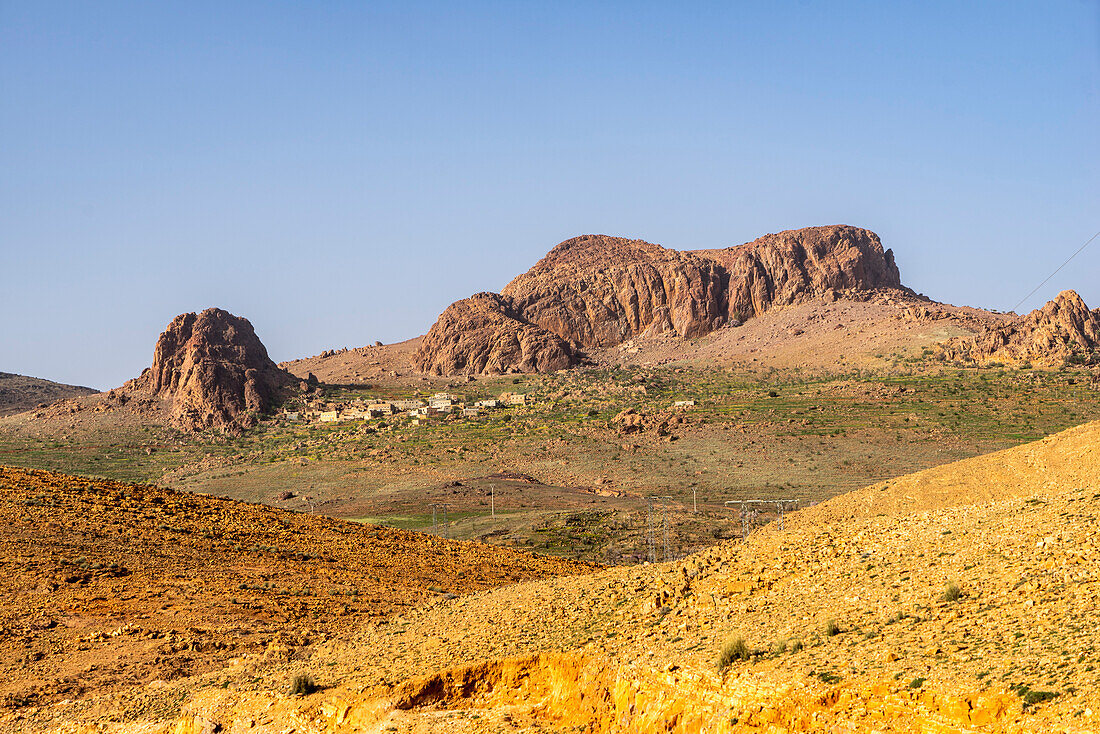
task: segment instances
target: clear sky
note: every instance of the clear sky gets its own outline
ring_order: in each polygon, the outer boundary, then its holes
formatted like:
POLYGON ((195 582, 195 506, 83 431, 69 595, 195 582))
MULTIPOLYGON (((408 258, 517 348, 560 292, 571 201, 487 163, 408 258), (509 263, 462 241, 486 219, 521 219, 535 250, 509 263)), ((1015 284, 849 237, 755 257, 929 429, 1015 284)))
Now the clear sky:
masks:
MULTIPOLYGON (((249 318, 276 361, 421 334, 449 302, 481 290, 498 290, 560 241, 585 232, 632 236, 681 249, 728 246, 783 229, 839 222, 871 228, 895 251, 904 283, 938 300, 1007 310, 1100 227, 1100 12, 1097 0, 1013 2, 448 2, 71 2, 0 0, 0 369, 105 389, 120 384, 149 365, 156 337, 175 314, 215 305, 249 318)), ((1100 240, 1021 308, 1030 310, 1069 286, 1100 307, 1100 240)))

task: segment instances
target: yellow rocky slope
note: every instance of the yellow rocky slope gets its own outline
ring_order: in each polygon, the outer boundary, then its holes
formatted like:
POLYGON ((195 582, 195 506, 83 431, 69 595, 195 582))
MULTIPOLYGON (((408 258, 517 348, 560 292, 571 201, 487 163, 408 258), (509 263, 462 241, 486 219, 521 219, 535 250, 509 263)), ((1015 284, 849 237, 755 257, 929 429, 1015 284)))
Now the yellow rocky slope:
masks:
MULTIPOLYGON (((1095 534, 1100 507, 1100 423, 1092 423, 1028 445, 874 485, 790 516, 783 532, 774 527, 673 563, 607 570, 593 575, 526 582, 424 606, 370 625, 361 634, 312 647, 296 659, 266 660, 246 656, 219 672, 181 683, 182 715, 173 722, 147 720, 147 731, 301 732, 552 731, 788 732, 793 731, 1061 732, 1094 731, 1100 711, 1100 542, 1095 534), (742 636, 749 655, 718 672, 715 662, 723 642, 742 636), (297 672, 314 674, 322 690, 302 697, 289 695, 286 682, 297 672)), ((113 727, 108 712, 94 724, 113 727)))

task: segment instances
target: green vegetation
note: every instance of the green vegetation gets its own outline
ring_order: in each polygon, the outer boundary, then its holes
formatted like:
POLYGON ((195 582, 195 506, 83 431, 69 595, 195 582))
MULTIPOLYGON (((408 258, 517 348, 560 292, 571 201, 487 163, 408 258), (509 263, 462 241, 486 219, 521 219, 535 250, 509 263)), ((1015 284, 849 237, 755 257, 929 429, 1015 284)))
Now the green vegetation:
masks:
POLYGON ((748 661, 752 656, 752 652, 742 636, 728 638, 723 644, 720 650, 717 662, 717 670, 721 673, 735 661, 748 661))
POLYGON ((291 682, 290 689, 291 695, 297 695, 301 696, 308 695, 316 691, 319 688, 313 678, 307 674, 299 674, 294 676, 291 682))
POLYGON ((1059 694, 1053 691, 1033 690, 1026 684, 1016 684, 1010 687, 1022 700, 1025 712, 1037 705, 1051 700, 1057 697, 1059 694))
MULTIPOLYGON (((514 391, 529 395, 530 404, 502 409, 474 419, 439 417, 415 426, 406 416, 339 424, 291 423, 272 417, 238 437, 215 432, 186 434, 140 419, 81 411, 70 423, 6 422, 0 430, 0 463, 133 481, 152 481, 174 487, 415 530, 432 530, 431 502, 448 504, 448 525, 436 524, 437 533, 608 563, 652 556, 643 539, 648 521, 644 495, 671 495, 670 543, 673 556, 740 534, 737 518, 722 502, 736 498, 795 498, 806 505, 873 482, 1018 444, 1100 417, 1100 394, 1084 372, 913 365, 886 371, 851 370, 822 374, 795 369, 751 371, 706 366, 598 367, 551 374, 484 378, 446 388, 470 401, 514 391), (526 473, 553 489, 512 487, 529 497, 508 504, 498 495, 493 518, 486 493, 435 491, 447 482, 487 476, 504 469, 526 473), (644 430, 624 433, 615 416, 629 408, 653 421, 644 430), (695 400, 695 406, 682 414, 668 409, 677 400, 695 400), (676 419, 658 432, 653 426, 663 417, 676 419), (631 502, 614 498, 620 490, 635 498, 631 502)), ((423 397, 438 387, 342 385, 322 387, 323 401, 423 397)), ((656 552, 663 556, 663 528, 656 552)), ((300 398, 287 408, 303 408, 300 398)))

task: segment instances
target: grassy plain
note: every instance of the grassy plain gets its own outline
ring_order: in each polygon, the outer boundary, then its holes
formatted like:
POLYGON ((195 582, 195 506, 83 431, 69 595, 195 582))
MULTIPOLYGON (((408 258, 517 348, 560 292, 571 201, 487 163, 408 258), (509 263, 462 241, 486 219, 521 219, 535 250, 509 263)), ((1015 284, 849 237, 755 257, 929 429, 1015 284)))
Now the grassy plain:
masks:
MULTIPOLYGON (((727 500, 796 498, 805 506, 875 481, 1024 443, 1100 416, 1100 392, 1088 371, 949 367, 917 362, 876 371, 860 370, 828 374, 793 369, 756 371, 699 366, 597 368, 544 375, 495 377, 453 384, 449 389, 471 401, 509 391, 527 394, 531 404, 492 412, 475 419, 447 417, 416 426, 405 416, 340 424, 294 424, 275 418, 240 436, 181 434, 150 421, 119 421, 99 414, 62 427, 18 417, 0 422, 0 463, 135 481, 265 503, 279 507, 422 530, 605 562, 640 560, 664 553, 665 516, 647 511, 646 495, 667 496, 670 554, 680 555, 740 531, 738 519, 722 504, 727 500), (615 418, 629 408, 645 418, 637 431, 615 418), (432 505, 447 505, 448 525, 432 518, 432 505), (678 400, 695 400, 695 406, 682 412, 668 410, 678 400)), ((400 386, 341 385, 324 387, 323 401, 417 397, 416 383, 400 386)))

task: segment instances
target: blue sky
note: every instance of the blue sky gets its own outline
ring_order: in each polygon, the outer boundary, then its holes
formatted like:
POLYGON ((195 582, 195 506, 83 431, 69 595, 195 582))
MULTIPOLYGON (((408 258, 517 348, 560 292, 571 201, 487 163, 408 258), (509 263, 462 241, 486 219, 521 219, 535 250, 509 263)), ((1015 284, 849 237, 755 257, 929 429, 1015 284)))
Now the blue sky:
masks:
MULTIPOLYGON (((939 300, 1008 310, 1100 226, 1100 7, 1096 1, 690 3, 62 2, 0 2, 0 369, 102 388, 120 384, 149 364, 157 335, 176 313, 217 305, 249 318, 276 361, 423 333, 447 303, 480 290, 498 290, 561 240, 583 233, 621 234, 684 249, 729 246, 781 229, 842 222, 874 229, 895 252, 904 283, 939 300)), ((1100 307, 1100 243, 1095 243, 1020 309, 1031 309, 1069 286, 1100 307)))

